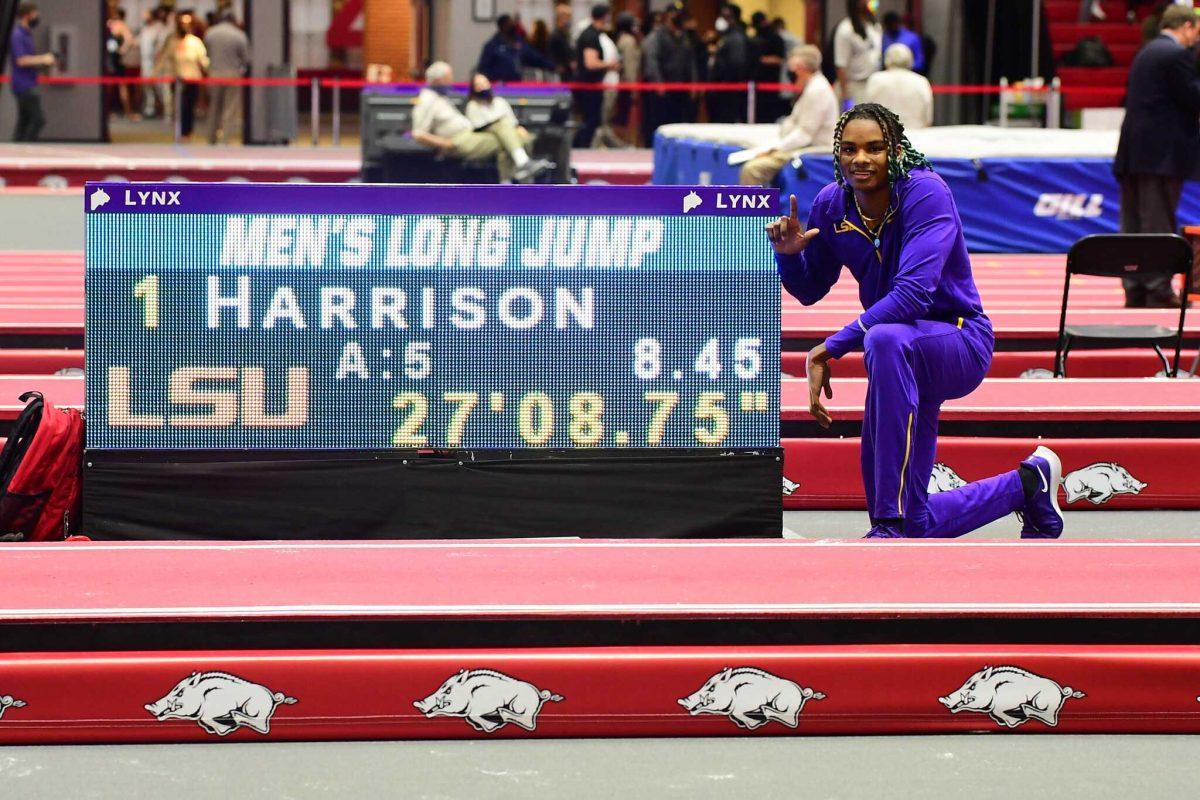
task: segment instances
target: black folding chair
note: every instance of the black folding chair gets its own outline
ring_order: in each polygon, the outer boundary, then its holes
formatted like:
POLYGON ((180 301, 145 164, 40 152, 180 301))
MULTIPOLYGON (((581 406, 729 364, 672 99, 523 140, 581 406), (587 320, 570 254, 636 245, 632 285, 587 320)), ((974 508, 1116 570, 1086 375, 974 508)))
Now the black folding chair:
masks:
POLYGON ((1055 360, 1055 377, 1065 377, 1067 357, 1071 349, 1110 349, 1139 346, 1151 346, 1161 359, 1165 373, 1171 377, 1177 377, 1187 304, 1187 291, 1182 292, 1178 329, 1174 330, 1160 325, 1066 325, 1069 290, 1072 274, 1114 277, 1155 274, 1185 275, 1185 287, 1189 286, 1193 257, 1191 245, 1183 237, 1173 234, 1106 234, 1086 236, 1075 243, 1068 254, 1055 360), (1162 349, 1174 344, 1174 361, 1170 364, 1162 349))

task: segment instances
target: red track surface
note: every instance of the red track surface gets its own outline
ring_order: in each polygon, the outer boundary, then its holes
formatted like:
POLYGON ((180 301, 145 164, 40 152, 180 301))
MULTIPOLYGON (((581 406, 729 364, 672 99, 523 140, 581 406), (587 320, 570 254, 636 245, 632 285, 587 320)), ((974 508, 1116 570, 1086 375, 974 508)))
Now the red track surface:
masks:
MULTIPOLYGON (((159 181, 181 177, 191 181, 221 181, 236 178, 261 182, 273 182, 296 178, 319 182, 345 182, 358 177, 361 167, 361 154, 357 147, 303 147, 273 148, 269 155, 256 148, 230 147, 183 148, 173 145, 133 145, 87 144, 58 145, 5 143, 0 146, 0 177, 11 187, 36 186, 48 176, 59 176, 71 186, 81 187, 88 181, 123 179, 142 181, 159 181)), ((652 172, 652 155, 649 150, 601 151, 577 150, 572 152, 572 163, 583 183, 596 182, 630 184, 649 184, 652 172)))
MULTIPOLYGON (((1126 349, 1091 351, 1083 350, 1071 352, 1067 363, 1068 375, 1073 378, 1150 378, 1163 370, 1162 363, 1151 348, 1134 350, 1126 349)), ((988 378, 1019 378, 1023 372, 1032 369, 1053 370, 1054 354, 1050 352, 999 351, 994 354, 988 378)), ((845 378, 866 378, 866 371, 862 353, 850 353, 832 363, 835 381, 845 378)), ((788 377, 803 377, 806 373, 806 351, 788 351, 781 354, 781 372, 788 377)), ((1180 370, 1189 370, 1197 351, 1184 349, 1180 361, 1180 370)), ((3 371, 3 351, 0 351, 0 375, 3 371)), ((1173 358, 1173 350, 1166 353, 1169 361, 1173 358)))
POLYGON ((674 619, 953 616, 1078 617, 1200 615, 1200 542, 868 542, 810 543, 777 541, 625 542, 594 540, 583 542, 381 542, 359 543, 270 542, 239 544, 193 543, 79 543, 6 545, 0 551, 6 590, 0 601, 0 621, 78 622, 279 619, 674 619))

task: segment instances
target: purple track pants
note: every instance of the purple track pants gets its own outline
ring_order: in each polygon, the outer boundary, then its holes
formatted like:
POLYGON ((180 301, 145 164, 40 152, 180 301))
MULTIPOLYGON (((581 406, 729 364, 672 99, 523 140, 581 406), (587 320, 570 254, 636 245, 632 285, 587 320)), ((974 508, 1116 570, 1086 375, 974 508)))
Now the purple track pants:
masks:
POLYGON ((930 497, 927 490, 935 458, 939 411, 943 402, 970 394, 982 381, 991 363, 994 339, 990 322, 984 316, 954 323, 921 320, 914 324, 877 324, 866 333, 864 347, 868 389, 862 432, 861 461, 866 497, 872 520, 903 518, 905 538, 956 538, 1024 507, 1024 494, 1017 469, 930 497))

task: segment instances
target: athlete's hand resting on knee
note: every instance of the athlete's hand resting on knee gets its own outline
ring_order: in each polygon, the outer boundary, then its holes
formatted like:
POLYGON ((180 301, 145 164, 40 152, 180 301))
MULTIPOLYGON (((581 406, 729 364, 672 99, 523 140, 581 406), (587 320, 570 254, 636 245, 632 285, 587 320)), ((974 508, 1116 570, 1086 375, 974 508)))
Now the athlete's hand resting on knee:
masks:
POLYGON ((819 229, 804 230, 798 218, 798 207, 796 198, 794 194, 790 196, 790 216, 780 216, 777 221, 767 224, 765 229, 775 251, 782 254, 797 254, 803 251, 810 241, 820 233, 819 229))
POLYGON ((832 399, 833 394, 830 383, 831 375, 831 366, 825 344, 820 343, 808 353, 806 365, 810 400, 810 412, 823 428, 829 428, 832 422, 832 418, 821 402, 822 390, 828 399, 832 399))

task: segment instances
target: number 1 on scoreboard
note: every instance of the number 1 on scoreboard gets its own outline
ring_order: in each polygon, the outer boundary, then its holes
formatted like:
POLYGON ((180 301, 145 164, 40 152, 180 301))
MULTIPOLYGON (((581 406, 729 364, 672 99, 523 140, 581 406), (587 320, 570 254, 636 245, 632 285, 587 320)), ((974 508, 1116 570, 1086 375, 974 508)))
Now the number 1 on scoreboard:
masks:
POLYGON ((153 329, 158 328, 159 318, 159 277, 155 275, 148 275, 133 287, 133 297, 143 300, 143 312, 144 328, 153 329))

